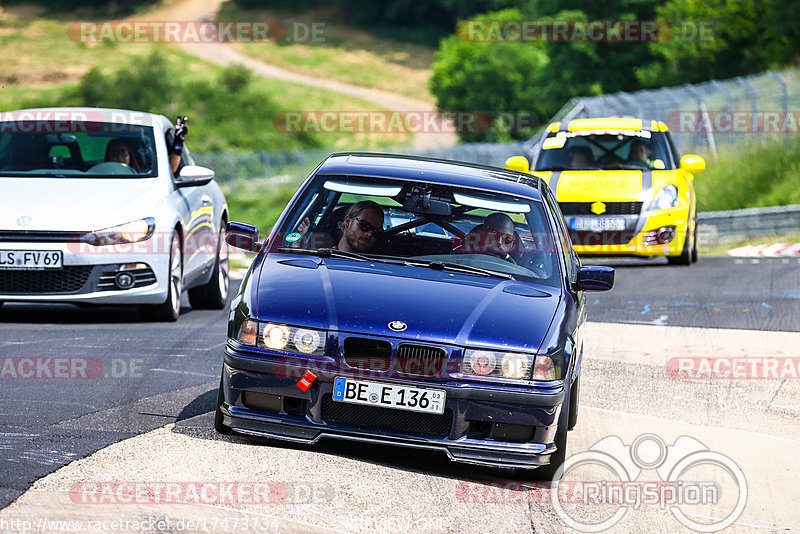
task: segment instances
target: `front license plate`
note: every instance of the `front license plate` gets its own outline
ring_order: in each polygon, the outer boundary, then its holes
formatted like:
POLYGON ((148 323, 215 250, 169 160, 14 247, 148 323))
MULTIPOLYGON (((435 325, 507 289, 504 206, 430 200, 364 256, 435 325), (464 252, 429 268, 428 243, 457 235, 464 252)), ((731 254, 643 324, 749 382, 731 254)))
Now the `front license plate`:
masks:
POLYGON ((580 231, 590 231, 594 232, 611 231, 620 231, 625 229, 625 219, 617 217, 602 217, 598 218, 572 218, 570 224, 571 230, 580 231))
POLYGON ((63 255, 62 251, 24 250, 2 250, 0 253, 0 269, 31 270, 54 269, 61 269, 63 265, 63 255))
POLYGON ((337 377, 334 381, 333 401, 384 407, 427 413, 442 414, 444 410, 446 394, 444 390, 421 388, 337 377))

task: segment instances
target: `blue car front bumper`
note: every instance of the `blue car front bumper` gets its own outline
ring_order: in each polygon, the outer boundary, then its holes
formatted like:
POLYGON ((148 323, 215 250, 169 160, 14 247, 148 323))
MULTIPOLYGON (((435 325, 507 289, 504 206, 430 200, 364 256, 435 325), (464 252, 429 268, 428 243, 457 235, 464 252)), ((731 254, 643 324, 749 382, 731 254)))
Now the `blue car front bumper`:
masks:
POLYGON ((237 432, 303 443, 315 443, 322 438, 334 438, 443 451, 453 461, 498 467, 530 468, 548 464, 550 455, 555 451, 554 441, 560 409, 564 399, 564 387, 538 388, 534 391, 525 387, 506 388, 450 381, 405 380, 373 377, 368 379, 419 387, 441 389, 446 392, 445 414, 425 414, 396 409, 351 404, 332 401, 333 377, 321 375, 305 393, 296 384, 307 368, 301 366, 288 370, 282 363, 248 353, 228 345, 225 353, 222 383, 223 401, 220 408, 224 424, 237 432))

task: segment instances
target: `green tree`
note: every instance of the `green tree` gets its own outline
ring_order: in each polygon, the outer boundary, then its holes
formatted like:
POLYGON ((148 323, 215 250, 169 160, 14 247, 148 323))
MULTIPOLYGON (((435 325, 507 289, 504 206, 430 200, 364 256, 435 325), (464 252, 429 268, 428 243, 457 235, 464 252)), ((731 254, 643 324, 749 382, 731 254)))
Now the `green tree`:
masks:
POLYGON ((796 57, 800 48, 800 8, 795 0, 739 0, 735 2, 724 0, 671 0, 657 9, 658 17, 670 23, 676 32, 671 38, 650 46, 658 61, 638 68, 638 76, 645 86, 699 82, 714 78, 725 78, 758 72, 783 65, 796 57))
MULTIPOLYGON (((502 116, 487 133, 461 133, 460 138, 465 141, 499 141, 529 136, 540 123, 547 118, 539 84, 541 76, 549 62, 542 43, 525 43, 470 40, 462 33, 443 40, 434 62, 430 84, 438 109, 452 111, 486 112, 491 116, 502 116), (509 117, 523 120, 505 120, 509 117)), ((475 17, 481 20, 513 20, 523 18, 519 10, 512 9, 475 17)))

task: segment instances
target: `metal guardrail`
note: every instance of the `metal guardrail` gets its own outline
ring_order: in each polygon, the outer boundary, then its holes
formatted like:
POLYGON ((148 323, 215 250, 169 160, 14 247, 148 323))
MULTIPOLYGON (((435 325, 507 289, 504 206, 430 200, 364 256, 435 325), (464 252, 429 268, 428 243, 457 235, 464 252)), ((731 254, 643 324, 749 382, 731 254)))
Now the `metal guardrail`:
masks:
POLYGON ((733 242, 761 236, 786 234, 800 232, 800 204, 784 206, 698 213, 698 242, 705 245, 709 244, 733 242))

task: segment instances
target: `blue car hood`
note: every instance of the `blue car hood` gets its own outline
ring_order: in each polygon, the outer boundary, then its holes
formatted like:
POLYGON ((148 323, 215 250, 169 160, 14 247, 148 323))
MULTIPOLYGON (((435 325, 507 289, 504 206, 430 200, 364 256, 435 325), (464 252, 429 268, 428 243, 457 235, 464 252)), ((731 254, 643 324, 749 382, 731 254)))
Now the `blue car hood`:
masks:
POLYGON ((285 324, 431 342, 514 350, 533 351, 539 348, 555 313, 560 296, 559 289, 502 279, 408 266, 363 262, 346 259, 309 257, 271 254, 263 262, 257 294, 257 303, 252 307, 256 318, 285 324), (407 329, 399 334, 388 327, 393 320, 407 323, 407 329))

